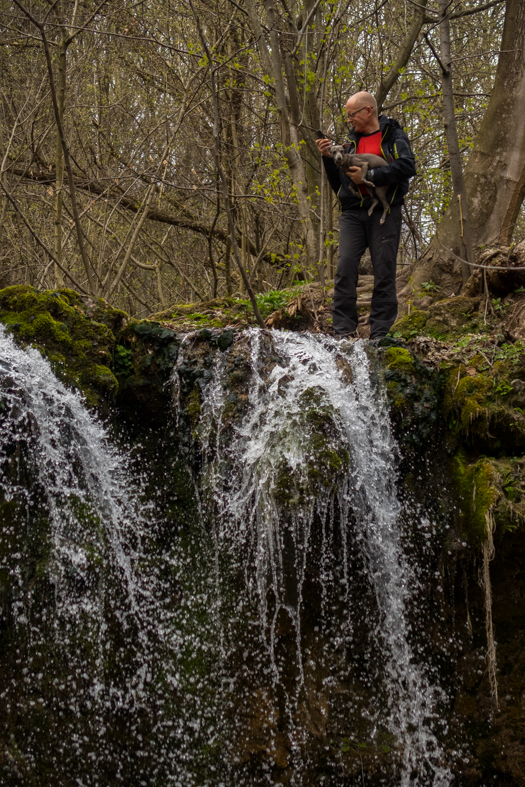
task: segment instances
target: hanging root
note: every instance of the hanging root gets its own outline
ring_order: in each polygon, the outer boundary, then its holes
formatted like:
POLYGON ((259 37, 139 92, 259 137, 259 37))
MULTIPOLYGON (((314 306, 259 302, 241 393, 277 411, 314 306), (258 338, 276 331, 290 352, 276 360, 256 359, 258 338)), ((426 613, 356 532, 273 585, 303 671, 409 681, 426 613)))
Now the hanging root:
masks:
POLYGON ((466 626, 469 637, 473 638, 472 637, 473 633, 473 628, 470 613, 469 601, 468 588, 468 579, 466 569, 463 564, 463 583, 465 595, 466 615, 466 626))
POLYGON ((486 516, 486 526, 487 538, 483 545, 483 585, 485 593, 485 613, 487 648, 487 664, 492 698, 495 710, 498 711, 498 694, 497 675, 496 652, 493 627, 492 614, 492 598, 490 574, 490 562, 493 558, 495 552, 493 539, 494 523, 491 511, 487 511, 486 516))

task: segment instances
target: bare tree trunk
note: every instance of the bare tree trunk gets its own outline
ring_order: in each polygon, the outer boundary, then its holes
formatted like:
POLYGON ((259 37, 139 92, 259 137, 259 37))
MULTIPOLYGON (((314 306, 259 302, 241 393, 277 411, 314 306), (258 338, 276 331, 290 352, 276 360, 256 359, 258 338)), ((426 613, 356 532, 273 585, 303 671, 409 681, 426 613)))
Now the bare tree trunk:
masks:
POLYGON ((231 242, 229 238, 226 243, 225 262, 225 269, 226 291, 227 295, 231 298, 232 292, 231 267, 231 242))
MULTIPOLYGON (((64 161, 63 150, 60 135, 57 130, 56 141, 55 168, 56 175, 54 207, 55 211, 54 224, 54 243, 56 260, 63 265, 63 251, 62 244, 63 238, 62 225, 64 170, 64 161)), ((60 44, 58 60, 57 101, 61 124, 63 124, 65 103, 67 58, 67 49, 64 39, 60 44)), ((55 289, 64 286, 63 276, 59 266, 55 261, 54 270, 55 289)))
MULTIPOLYGON (((464 179, 473 236, 474 249, 496 242, 509 243, 525 193, 525 116, 523 110, 525 103, 525 4, 520 0, 507 0, 505 20, 498 66, 489 104, 475 141, 472 153, 465 169, 464 179)), ((460 227, 457 217, 457 207, 451 203, 439 226, 439 231, 413 272, 413 286, 430 279, 452 290, 457 277, 454 271, 458 267, 455 258, 442 247, 458 252, 461 246, 460 227)))
POLYGON ((470 203, 477 206, 474 223, 478 243, 487 244, 495 240, 505 243, 510 242, 518 214, 525 195, 525 49, 525 4, 520 0, 508 0, 499 61, 490 102, 478 133, 466 173, 467 188, 470 203))
POLYGON ((413 20, 408 30, 405 38, 398 50, 396 58, 386 75, 382 79, 378 90, 376 93, 376 98, 378 105, 378 110, 381 111, 382 106, 389 92, 398 80, 402 69, 406 66, 425 20, 425 8, 429 0, 420 0, 419 5, 415 7, 413 20))
POLYGON ((275 12, 271 0, 264 0, 269 30, 269 48, 266 42, 253 0, 247 0, 246 5, 253 34, 257 38, 261 61, 266 72, 273 80, 276 94, 276 101, 281 124, 281 136, 285 154, 295 190, 299 215, 303 228, 307 261, 312 266, 316 264, 317 250, 316 235, 312 220, 308 198, 308 185, 306 169, 300 153, 300 136, 298 126, 299 118, 294 115, 298 112, 297 99, 297 89, 293 67, 286 59, 291 57, 289 52, 285 53, 283 62, 275 12), (293 117, 290 116, 285 88, 284 75, 286 71, 293 117))
MULTIPOLYGON (((449 5, 448 0, 439 0, 441 58, 443 107, 445 131, 447 140, 454 197, 454 206, 457 212, 457 217, 460 228, 461 250, 468 262, 474 262, 474 254, 468 205, 465 188, 456 122, 453 89, 452 58, 450 40, 450 22, 447 16, 449 5)), ((470 274, 469 266, 462 262, 462 275, 464 284, 468 279, 470 274)))
POLYGON ((258 306, 256 298, 242 263, 237 242, 226 175, 221 164, 220 151, 220 119, 217 90, 213 61, 207 42, 202 30, 199 19, 192 1, 189 2, 194 15, 202 45, 207 57, 210 70, 211 86, 214 120, 213 129, 215 162, 217 171, 220 177, 223 197, 229 224, 230 236, 234 257, 251 302, 255 317, 260 327, 264 329, 266 327, 258 306))

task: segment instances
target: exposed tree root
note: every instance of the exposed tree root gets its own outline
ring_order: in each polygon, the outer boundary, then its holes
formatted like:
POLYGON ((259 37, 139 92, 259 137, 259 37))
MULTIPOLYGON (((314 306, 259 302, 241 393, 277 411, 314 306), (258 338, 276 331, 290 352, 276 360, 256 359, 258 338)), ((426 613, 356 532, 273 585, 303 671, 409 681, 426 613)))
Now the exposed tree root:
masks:
POLYGON ((486 527, 487 537, 483 545, 483 568, 482 583, 485 595, 485 616, 487 647, 487 665, 492 699, 496 712, 499 708, 498 695, 497 672, 496 651, 494 637, 492 614, 492 596, 490 574, 490 562, 493 558, 495 553, 493 540, 494 522, 491 511, 487 511, 486 516, 486 527))

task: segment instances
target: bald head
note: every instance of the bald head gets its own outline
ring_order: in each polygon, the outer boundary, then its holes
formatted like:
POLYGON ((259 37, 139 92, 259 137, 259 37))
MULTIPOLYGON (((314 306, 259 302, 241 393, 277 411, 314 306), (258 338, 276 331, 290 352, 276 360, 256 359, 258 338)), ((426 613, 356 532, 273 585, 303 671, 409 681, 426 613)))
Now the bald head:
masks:
POLYGON ((379 129, 377 102, 375 98, 368 91, 360 91, 349 98, 345 107, 348 119, 356 133, 373 133, 379 129))
POLYGON ((366 91, 360 91, 355 94, 351 97, 347 103, 354 102, 360 106, 369 106, 373 109, 373 113, 377 118, 377 101, 373 95, 366 91))

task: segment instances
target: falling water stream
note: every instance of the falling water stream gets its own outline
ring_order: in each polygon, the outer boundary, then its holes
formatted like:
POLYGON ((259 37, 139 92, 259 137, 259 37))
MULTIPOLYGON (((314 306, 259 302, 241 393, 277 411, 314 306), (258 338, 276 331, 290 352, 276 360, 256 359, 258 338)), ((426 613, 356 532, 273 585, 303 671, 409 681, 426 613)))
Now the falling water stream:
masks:
MULTIPOLYGON (((227 375, 227 353, 217 353, 211 375, 202 389, 199 421, 194 431, 201 458, 191 470, 196 521, 165 535, 162 513, 148 499, 136 463, 115 447, 106 428, 86 410, 79 395, 65 388, 36 350, 21 350, 0 327, 1 470, 3 499, 0 555, 5 601, 3 658, 10 661, 0 688, 14 784, 48 784, 53 773, 61 784, 122 784, 239 787, 243 785, 388 784, 446 787, 453 782, 440 741, 444 732, 439 710, 446 701, 435 671, 425 663, 422 634, 413 623, 420 618, 421 573, 411 560, 411 534, 416 530, 431 550, 434 526, 429 518, 398 498, 397 450, 390 426, 386 399, 363 342, 341 344, 328 337, 253 330, 243 336, 250 368, 243 408, 233 411, 227 375), (361 751, 375 753, 365 774, 361 751)), ((193 339, 184 340, 173 376, 179 429, 184 428, 178 380, 193 339)))

